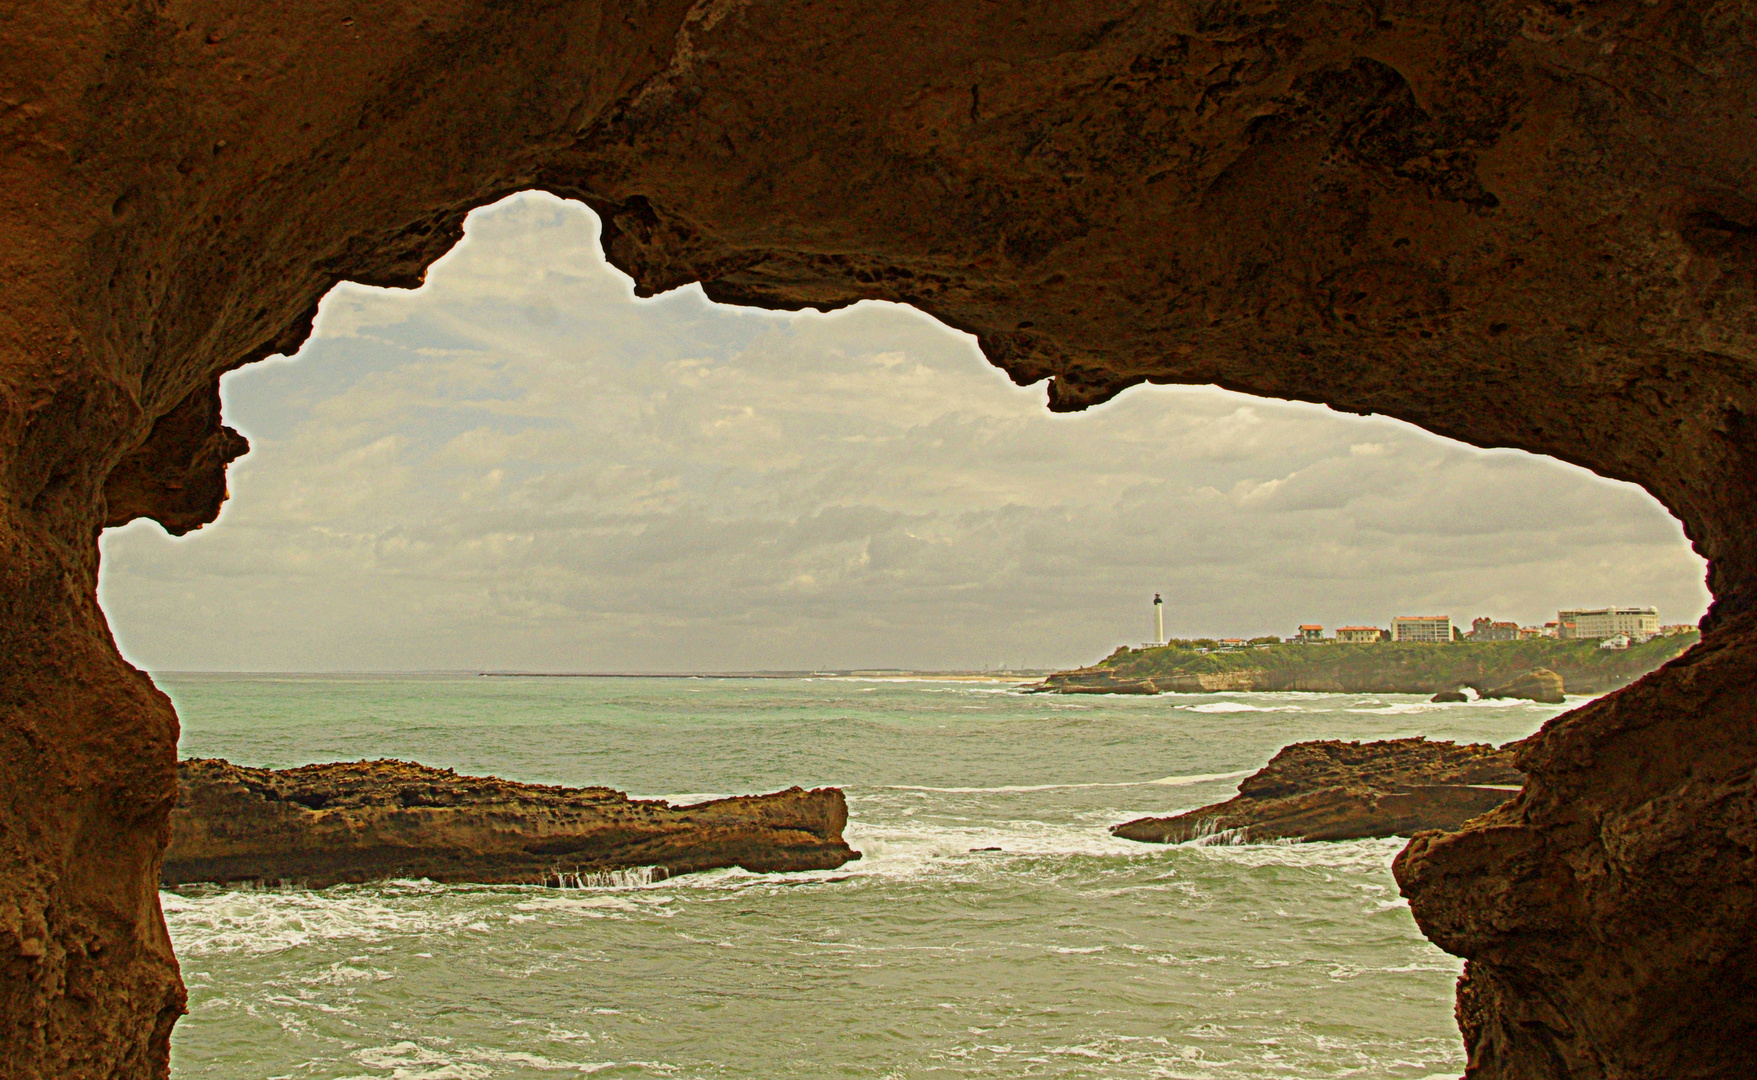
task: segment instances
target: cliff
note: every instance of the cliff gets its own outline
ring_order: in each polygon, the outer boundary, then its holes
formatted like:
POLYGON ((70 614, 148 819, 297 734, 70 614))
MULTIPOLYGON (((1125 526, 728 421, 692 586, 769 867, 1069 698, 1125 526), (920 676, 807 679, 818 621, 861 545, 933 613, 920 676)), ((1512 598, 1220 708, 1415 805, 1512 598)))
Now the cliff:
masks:
POLYGON ((1173 816, 1140 818, 1111 828, 1113 835, 1148 843, 1176 843, 1212 837, 1235 843, 1283 839, 1315 841, 1410 835, 1430 829, 1456 830, 1466 821, 1499 806, 1513 796, 1525 777, 1515 766, 1513 752, 1486 744, 1466 744, 1412 738, 1373 742, 1312 741, 1284 747, 1262 770, 1243 781, 1232 799, 1173 816))
POLYGON ((1748 840, 1757 745, 1747 708, 1757 671, 1757 410, 1757 15, 1746 5, 1687 0, 1142 3, 1056 1, 977 18, 967 3, 764 0, 473 0, 336 9, 320 2, 91 5, 50 0, 9 6, 0 30, 0 526, 0 1074, 163 1076, 184 993, 156 896, 176 787, 177 718, 169 700, 120 656, 97 601, 100 530, 144 515, 178 534, 215 520, 241 440, 220 416, 219 375, 303 342, 322 296, 339 280, 409 288, 455 243, 470 209, 534 186, 595 207, 607 255, 645 296, 697 281, 713 300, 795 310, 877 300, 909 304, 965 332, 1020 385, 1046 381, 1050 408, 1077 411, 1142 382, 1198 384, 1394 417, 1476 446, 1523 448, 1643 486, 1674 514, 1708 567, 1715 603, 1696 651, 1547 731, 1526 753, 1540 793, 1509 818, 1423 847, 1406 882, 1442 942, 1486 958, 1462 1005, 1476 1078, 1757 1075, 1757 996, 1727 974, 1756 969, 1757 877, 1748 840), (1640 928, 1607 936, 1599 900, 1610 895, 1640 928), (1517 884, 1575 876, 1590 902, 1517 884), (1515 882, 1487 908, 1474 890, 1487 881, 1515 882))
POLYGON ((1529 640, 1512 642, 1287 644, 1205 651, 1176 645, 1141 649, 1121 649, 1095 666, 1053 674, 1035 689, 1047 693, 1119 693, 1259 691, 1432 694, 1467 686, 1494 696, 1527 696, 1559 702, 1553 682, 1535 671, 1555 673, 1568 694, 1588 695, 1604 693, 1629 684, 1685 651, 1699 639, 1697 634, 1657 638, 1625 650, 1600 649, 1594 641, 1529 640))
POLYGON ((1468 960, 1458 990, 1458 1013, 1473 1078, 1752 1077, 1757 1049, 1757 922, 1752 905, 1757 893, 1757 724, 1752 721, 1757 688, 1757 613, 1747 613, 1708 633, 1700 646, 1634 685, 1550 720, 1539 733, 1510 747, 1527 783, 1513 799, 1459 831, 1416 834, 1393 867, 1419 926, 1437 945, 1468 960))
POLYGON ((616 870, 652 867, 660 877, 736 865, 756 872, 832 869, 859 856, 841 838, 848 812, 840 789, 788 790, 769 795, 731 798, 687 806, 635 800, 607 788, 569 789, 470 776, 394 760, 323 764, 287 770, 244 768, 216 758, 179 762, 180 801, 171 816, 172 835, 160 877, 167 886, 195 882, 286 882, 315 887, 403 875, 447 882, 561 884, 616 870))

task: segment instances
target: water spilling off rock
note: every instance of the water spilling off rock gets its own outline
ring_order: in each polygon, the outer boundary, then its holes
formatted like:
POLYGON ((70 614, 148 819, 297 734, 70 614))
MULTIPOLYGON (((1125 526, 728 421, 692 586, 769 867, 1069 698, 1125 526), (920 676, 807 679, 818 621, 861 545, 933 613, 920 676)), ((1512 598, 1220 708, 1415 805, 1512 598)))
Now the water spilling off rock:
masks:
POLYGON ((1172 816, 1140 818, 1111 828, 1113 835, 1148 843, 1351 840, 1411 834, 1430 829, 1452 830, 1509 800, 1525 778, 1515 765, 1513 751, 1486 744, 1460 744, 1416 737, 1363 743, 1329 740, 1297 743, 1281 749, 1265 768, 1240 783, 1238 797, 1172 816))

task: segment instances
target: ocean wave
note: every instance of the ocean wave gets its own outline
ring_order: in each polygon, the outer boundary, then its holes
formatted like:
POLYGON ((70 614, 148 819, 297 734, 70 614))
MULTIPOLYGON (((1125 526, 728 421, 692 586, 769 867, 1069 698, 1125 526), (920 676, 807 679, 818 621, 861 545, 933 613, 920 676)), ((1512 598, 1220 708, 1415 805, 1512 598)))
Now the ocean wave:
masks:
POLYGON ((541 1054, 483 1048, 436 1049, 405 1041, 399 1043, 356 1050, 351 1056, 362 1066, 378 1071, 337 1078, 341 1080, 379 1080, 387 1076, 394 1080, 481 1080, 505 1073, 506 1068, 520 1073, 529 1070, 589 1075, 615 1069, 634 1068, 666 1075, 673 1070, 662 1063, 626 1061, 559 1061, 541 1054))
POLYGON ((863 853, 861 861, 844 866, 840 872, 861 876, 914 877, 930 874, 947 874, 964 877, 975 871, 985 876, 997 872, 997 867, 1016 857, 1097 857, 1136 856, 1147 854, 1142 845, 1112 836, 1103 823, 1071 824, 1016 820, 1001 826, 974 823, 966 826, 925 823, 874 825, 851 823, 845 834, 850 846, 863 853))
POLYGON ((674 897, 666 895, 645 896, 638 893, 649 891, 656 882, 632 882, 608 885, 588 890, 548 890, 536 891, 512 905, 518 912, 540 914, 564 914, 586 918, 615 918, 637 915, 667 918, 675 916, 674 897))
POLYGON ((1436 712, 1446 712, 1463 709, 1479 710, 1537 709, 1561 711, 1576 707, 1592 699, 1582 697, 1569 699, 1561 706, 1513 698, 1477 699, 1464 702, 1438 703, 1424 700, 1420 701, 1386 704, 1376 701, 1359 701, 1356 707, 1342 710, 1352 713, 1391 715, 1422 714, 1436 712), (1372 705, 1379 707, 1361 707, 1372 705))
POLYGON ((1250 844, 1187 844, 1175 846, 1177 850, 1189 852, 1201 858, 1221 861, 1245 868, 1276 866, 1361 872, 1384 871, 1408 842, 1406 838, 1391 837, 1365 840, 1250 844))
POLYGON ((1018 677, 959 677, 955 678, 914 676, 826 676, 812 681, 888 684, 933 687, 927 692, 956 692, 964 689, 973 692, 1011 692, 1012 688, 1032 684, 1035 680, 1018 677))
MULTIPOLYGON (((391 936, 436 934, 452 936, 489 929, 474 912, 437 910, 431 903, 393 904, 400 883, 388 882, 367 886, 349 886, 320 891, 293 889, 228 890, 210 895, 160 892, 161 906, 179 954, 189 956, 235 953, 266 954, 332 941, 375 942, 391 936)), ((447 892, 448 887, 427 883, 431 892, 447 892)), ((404 888, 405 895, 418 891, 404 888)))
POLYGON ((1245 712, 1301 712, 1306 711, 1297 705, 1267 706, 1260 706, 1242 702, 1225 701, 1175 706, 1176 710, 1211 714, 1245 712))
POLYGON ((1228 773, 1176 775, 1141 781, 1071 783, 1028 785, 1009 785, 986 787, 943 787, 920 785, 884 785, 882 789, 966 794, 989 793, 1013 793, 1071 789, 1113 788, 1147 786, 1184 786, 1240 778, 1250 775, 1256 770, 1242 770, 1228 773))
MULTIPOLYGON (((753 791, 739 793, 717 792, 692 792, 668 794, 639 794, 628 796, 632 801, 663 802, 673 806, 690 805, 727 799, 747 795, 766 794, 770 792, 753 791)), ((813 784, 801 784, 805 787, 822 786, 813 784)))

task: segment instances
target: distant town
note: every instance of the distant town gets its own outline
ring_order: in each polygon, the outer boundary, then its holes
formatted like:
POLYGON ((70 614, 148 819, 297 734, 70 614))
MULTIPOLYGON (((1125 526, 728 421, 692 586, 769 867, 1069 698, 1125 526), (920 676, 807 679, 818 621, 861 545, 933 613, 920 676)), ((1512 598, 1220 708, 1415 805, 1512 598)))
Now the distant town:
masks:
MULTIPOLYGON (((1435 643, 1515 641, 1532 639, 1597 640, 1603 649, 1623 649, 1660 637, 1696 632, 1695 624, 1661 624, 1656 607, 1612 607, 1560 610, 1556 619, 1540 626, 1497 620, 1486 616, 1474 618, 1468 631, 1445 615, 1405 615, 1393 617, 1388 628, 1373 626, 1340 626, 1329 632, 1320 624, 1301 624, 1290 637, 1196 639, 1179 643, 1202 648, 1230 649, 1285 644, 1303 644, 1403 642, 1435 643)), ((1159 640, 1142 647, 1159 647, 1169 644, 1163 633, 1163 601, 1155 594, 1155 624, 1159 640)))

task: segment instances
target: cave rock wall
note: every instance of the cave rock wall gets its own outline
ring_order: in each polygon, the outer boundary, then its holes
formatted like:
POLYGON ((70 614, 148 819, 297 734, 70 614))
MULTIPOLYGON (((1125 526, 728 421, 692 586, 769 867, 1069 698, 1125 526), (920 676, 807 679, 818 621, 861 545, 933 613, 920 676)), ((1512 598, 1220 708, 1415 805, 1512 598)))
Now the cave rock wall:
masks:
POLYGON ((1757 338, 1757 34, 1749 5, 1705 0, 1594 2, 1467 0, 945 3, 934 0, 464 0, 247 4, 235 0, 10 4, 0 27, 0 697, 0 1070, 26 1077, 162 1074, 183 994, 153 890, 175 788, 176 719, 167 700, 118 656, 95 600, 98 531, 143 515, 182 533, 214 518, 242 440, 220 421, 214 388, 223 371, 298 346, 325 291, 341 279, 408 287, 455 241, 470 208, 531 186, 587 201, 603 216, 606 251, 647 293, 699 280, 715 299, 776 307, 837 306, 868 297, 911 303, 977 335, 988 357, 1023 383, 1049 378, 1049 407, 1078 410, 1142 381, 1200 383, 1396 416, 1477 445, 1522 447, 1642 484, 1676 513, 1710 566, 1716 609, 1700 653, 1547 730, 1523 752, 1533 783, 1512 807, 1459 835, 1419 841, 1400 865, 1424 927, 1471 962, 1459 1013, 1478 1076, 1736 1075, 1757 1072, 1743 1030, 1656 1019, 1751 962, 1751 610, 1757 597, 1757 395, 1751 375, 1757 338), (1719 858, 1669 867, 1658 853, 1694 846, 1719 858))

